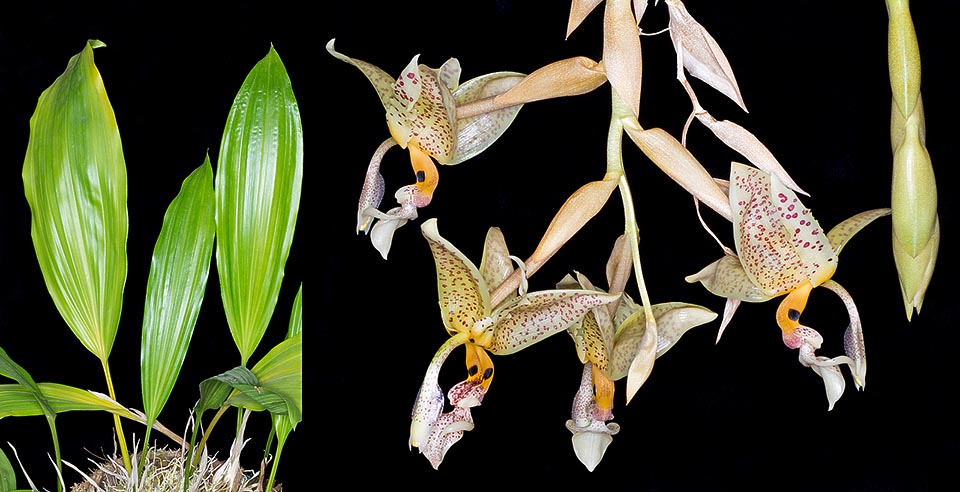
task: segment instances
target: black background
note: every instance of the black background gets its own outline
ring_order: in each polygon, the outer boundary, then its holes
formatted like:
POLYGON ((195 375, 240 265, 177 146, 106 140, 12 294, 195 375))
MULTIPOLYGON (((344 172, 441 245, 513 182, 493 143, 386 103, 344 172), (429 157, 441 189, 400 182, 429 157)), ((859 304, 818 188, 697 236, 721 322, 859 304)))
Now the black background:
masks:
MULTIPOLYGON (((955 389, 953 289, 956 202, 947 171, 957 150, 953 66, 957 7, 953 2, 915 2, 912 8, 921 50, 928 147, 938 174, 942 235, 939 261, 921 314, 906 321, 891 253, 889 217, 864 229, 845 249, 835 279, 853 295, 863 319, 869 363, 866 391, 857 392, 848 376, 847 392, 829 413, 820 379, 783 345, 773 318, 777 302, 741 306, 719 345, 714 343, 718 321, 693 330, 657 364, 649 380, 627 407, 620 380, 614 414, 622 429, 592 475, 575 459, 565 424, 581 370, 568 337, 560 334, 514 355, 495 358, 497 376, 482 406, 472 411, 477 427, 452 448, 438 471, 407 445, 409 413, 428 362, 445 338, 436 304, 433 262, 417 227, 426 218, 437 217, 440 233, 477 260, 487 227, 500 226, 514 255, 530 254, 557 207, 581 184, 603 177, 609 85, 586 95, 529 104, 502 138, 481 156, 441 171, 440 187, 419 220, 398 230, 388 262, 354 232, 356 201, 369 157, 388 134, 376 95, 359 71, 327 55, 323 45, 335 36, 338 50, 397 74, 414 55, 433 68, 456 56, 463 67, 462 80, 498 70, 529 72, 555 60, 579 55, 600 59, 602 14, 599 8, 565 41, 568 2, 457 1, 404 3, 335 2, 308 7, 286 2, 183 3, 158 9, 104 4, 36 7, 0 18, 0 108, 3 123, 0 266, 5 275, 0 300, 0 345, 38 379, 104 391, 102 370, 64 325, 47 294, 34 256, 20 174, 35 100, 91 37, 108 43, 94 53, 120 126, 129 176, 129 268, 120 331, 111 358, 120 402, 139 408, 138 349, 144 287, 164 209, 209 148, 214 163, 227 111, 243 79, 273 43, 288 70, 303 118, 306 175, 299 225, 273 324, 259 354, 281 339, 297 284, 308 277, 320 287, 307 322, 306 415, 284 452, 279 475, 288 490, 313 490, 339 483, 495 488, 510 481, 541 486, 628 486, 636 490, 800 490, 953 490, 953 468, 960 456, 955 389)), ((689 2, 688 10, 717 40, 734 68, 749 114, 702 83, 693 81, 702 105, 719 119, 731 119, 755 133, 811 196, 803 199, 825 228, 863 210, 889 206, 891 165, 885 7, 882 2, 689 2)), ((687 301, 722 312, 723 300, 682 279, 718 257, 720 249, 698 223, 690 198, 627 141, 623 152, 636 206, 645 279, 653 302, 687 301)), ((235 365, 238 359, 226 328, 214 272, 184 373, 160 420, 177 431, 182 426, 200 380, 235 365)), ((675 78, 674 53, 666 35, 643 37, 644 73, 640 123, 679 135, 691 105, 675 78)), ((575 268, 602 286, 604 265, 613 239, 622 232, 622 210, 617 196, 531 280, 531 289, 546 289, 575 268)), ((0 445, 14 444, 37 481, 51 489, 49 434, 40 417, 0 420, 0 445)), ((64 414, 58 420, 65 458, 79 464, 93 451, 111 448, 111 420, 104 415, 64 414)), ((847 312, 832 293, 817 289, 802 319, 827 338, 820 355, 839 356, 847 312)), ((687 145, 714 176, 727 177, 730 160, 743 160, 694 123, 687 145)), ((388 190, 382 209, 392 206, 392 192, 412 179, 406 154, 393 148, 382 165, 388 190)), ((666 27, 666 7, 650 5, 640 25, 646 33, 666 27)), ((457 351, 441 376, 444 389, 464 377, 457 351)), ((731 245, 725 222, 708 209, 704 219, 731 245)), ((254 433, 245 460, 254 464, 263 437, 254 433)), ((223 427, 213 445, 226 455, 229 433, 223 427)), ((127 434, 143 430, 126 422, 127 434)))

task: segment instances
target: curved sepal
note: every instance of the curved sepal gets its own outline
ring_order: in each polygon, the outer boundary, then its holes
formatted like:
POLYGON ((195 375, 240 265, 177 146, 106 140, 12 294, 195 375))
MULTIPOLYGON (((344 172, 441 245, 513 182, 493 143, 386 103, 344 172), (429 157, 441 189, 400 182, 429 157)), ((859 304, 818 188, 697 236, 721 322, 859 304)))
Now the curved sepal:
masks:
POLYGON ((383 70, 367 62, 344 55, 334 50, 335 38, 329 41, 326 45, 326 49, 332 56, 357 68, 363 73, 373 86, 377 93, 386 111, 391 109, 392 105, 391 101, 394 96, 394 87, 395 79, 383 70))
POLYGON ((510 253, 501 229, 492 226, 488 231, 485 239, 480 268, 481 275, 489 289, 495 289, 514 272, 514 264, 510 257, 510 253))
POLYGON ((451 59, 439 70, 433 69, 421 64, 414 67, 416 57, 397 79, 396 85, 398 96, 402 88, 417 87, 416 94, 412 99, 407 98, 408 106, 403 114, 392 115, 388 111, 387 118, 391 133, 402 147, 414 144, 442 164, 449 163, 454 154, 457 133, 456 106, 449 84, 450 80, 443 77, 452 77, 448 72, 459 72, 459 66, 455 59, 451 59), (397 127, 406 133, 395 133, 395 125, 401 125, 397 127), (454 64, 456 68, 448 68, 450 63, 454 64))
POLYGON ((479 271, 471 261, 453 245, 439 234, 435 219, 430 219, 421 224, 421 229, 430 246, 435 262, 438 284, 438 293, 445 327, 452 333, 468 333, 478 321, 482 320, 491 312, 489 291, 479 271))
MULTIPOLYGON (((717 318, 717 314, 698 305, 676 302, 655 304, 651 307, 656 321, 658 332, 655 347, 656 358, 661 356, 674 346, 681 336, 690 329, 710 322, 717 318)), ((638 310, 625 321, 618 330, 609 368, 606 373, 610 379, 619 380, 626 376, 634 359, 644 346, 644 333, 646 329, 646 317, 643 310, 638 310)))
POLYGON ((736 251, 748 276, 766 295, 775 296, 790 291, 809 279, 814 287, 831 277, 836 268, 836 256, 826 236, 810 212, 800 201, 795 192, 786 187, 777 177, 750 166, 734 162, 731 167, 729 200, 733 215, 733 227, 736 251))
MULTIPOLYGON (((522 105, 513 105, 505 108, 467 117, 456 119, 457 133, 453 156, 444 164, 453 165, 463 162, 484 151, 498 139, 513 122, 522 105)), ((458 87, 452 94, 457 107, 483 99, 497 96, 506 92, 523 80, 524 74, 513 72, 495 72, 471 79, 458 87)))
POLYGON ((492 338, 486 349, 497 355, 507 355, 516 352, 567 328, 581 319, 592 309, 617 300, 621 296, 583 290, 550 290, 531 293, 507 302, 493 315, 492 338))
POLYGON ((699 282, 710 292, 718 296, 748 302, 762 302, 768 300, 773 296, 766 294, 755 284, 751 280, 737 256, 725 255, 723 257, 708 265, 695 274, 685 277, 686 281, 690 283, 699 282))
POLYGON ((836 254, 839 255, 842 249, 849 240, 859 231, 878 218, 886 216, 891 214, 891 208, 881 208, 866 211, 859 213, 843 221, 836 225, 827 232, 827 237, 836 254))

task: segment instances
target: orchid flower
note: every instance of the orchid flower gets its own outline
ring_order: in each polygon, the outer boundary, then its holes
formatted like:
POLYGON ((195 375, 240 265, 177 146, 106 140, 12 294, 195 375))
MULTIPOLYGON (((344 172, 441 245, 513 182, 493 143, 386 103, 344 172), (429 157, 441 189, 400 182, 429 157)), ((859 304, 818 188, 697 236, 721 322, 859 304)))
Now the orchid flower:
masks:
MULTIPOLYGON (((701 306, 679 302, 654 304, 651 310, 656 319, 655 329, 648 329, 646 314, 626 293, 622 293, 622 298, 617 302, 595 308, 568 329, 583 367, 580 386, 574 398, 571 419, 566 422, 567 429, 571 431, 574 450, 579 460, 592 472, 597 466, 620 426, 612 421, 614 382, 636 371, 638 365, 645 369, 642 379, 646 378, 652 369, 654 360, 669 350, 688 329, 713 321, 717 314, 701 306)), ((624 281, 617 279, 618 264, 629 266, 631 259, 623 245, 625 237, 620 236, 607 267, 608 282, 613 292, 621 290, 624 281)), ((568 275, 558 284, 557 288, 579 288, 602 292, 583 275, 575 271, 576 277, 568 275)))
POLYGON ((845 220, 825 234, 811 212, 777 176, 746 165, 733 162, 729 182, 729 198, 733 216, 735 252, 725 247, 726 254, 697 273, 686 277, 687 282, 699 282, 709 291, 727 300, 717 342, 741 301, 762 302, 784 295, 775 317, 786 346, 799 350, 799 358, 802 365, 810 367, 823 378, 830 410, 843 393, 844 380, 838 366, 846 364, 850 369, 859 390, 865 384, 866 360, 860 318, 852 298, 840 285, 831 279, 837 267, 838 255, 849 239, 857 232, 875 219, 891 213, 887 208, 866 211, 845 220), (845 356, 828 358, 815 355, 823 340, 817 331, 799 322, 812 288, 823 286, 836 293, 846 305, 850 322, 844 335, 845 356))
POLYGON ((496 355, 512 354, 566 329, 594 308, 608 304, 619 299, 618 295, 580 289, 553 290, 530 292, 520 289, 517 296, 505 300, 496 306, 491 306, 488 283, 498 283, 512 273, 508 252, 499 230, 493 228, 488 234, 484 249, 484 258, 479 269, 437 231, 436 219, 429 219, 420 226, 430 246, 436 265, 439 301, 444 325, 450 337, 440 348, 429 365, 412 413, 409 446, 419 448, 434 468, 438 467, 448 449, 474 426, 469 409, 480 404, 493 379, 494 369, 489 353, 496 355), (443 363, 453 350, 461 345, 465 346, 468 378, 454 387, 448 394, 453 410, 444 414, 444 395, 438 383, 439 372, 443 363))
POLYGON ((357 232, 369 233, 373 243, 383 257, 387 257, 395 230, 410 220, 417 218, 417 210, 428 205, 440 180, 436 164, 451 165, 465 161, 486 149, 509 127, 522 104, 484 106, 482 111, 463 111, 464 105, 486 100, 505 92, 523 79, 525 75, 513 72, 494 72, 459 84, 461 69, 457 59, 451 57, 438 70, 418 63, 419 55, 414 56, 396 79, 372 64, 343 55, 334 49, 334 39, 330 39, 326 46, 328 52, 338 59, 356 67, 364 74, 377 91, 386 112, 387 124, 391 137, 379 146, 369 164, 361 194, 357 214, 357 232), (377 210, 385 190, 384 177, 379 173, 380 164, 387 150, 396 145, 409 151, 415 182, 399 189, 394 195, 399 205, 384 213, 377 210))

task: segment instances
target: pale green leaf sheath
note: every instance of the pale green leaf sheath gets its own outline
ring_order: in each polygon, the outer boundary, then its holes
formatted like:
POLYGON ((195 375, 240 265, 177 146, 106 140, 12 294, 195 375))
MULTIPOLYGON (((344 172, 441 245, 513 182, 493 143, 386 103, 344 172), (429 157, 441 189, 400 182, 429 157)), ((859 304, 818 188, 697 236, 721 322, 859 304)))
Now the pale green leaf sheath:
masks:
POLYGON ((293 237, 300 201, 303 160, 303 138, 299 110, 288 75, 277 52, 271 47, 267 55, 251 70, 237 95, 228 117, 221 144, 216 174, 217 266, 225 312, 231 333, 245 364, 260 342, 274 311, 293 237))

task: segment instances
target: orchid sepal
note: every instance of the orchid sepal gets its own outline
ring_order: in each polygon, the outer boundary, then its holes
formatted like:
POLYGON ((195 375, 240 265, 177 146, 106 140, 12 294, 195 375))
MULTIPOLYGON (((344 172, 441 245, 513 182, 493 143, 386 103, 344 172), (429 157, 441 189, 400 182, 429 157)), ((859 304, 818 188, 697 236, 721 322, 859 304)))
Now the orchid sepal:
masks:
MULTIPOLYGON (((654 358, 660 357, 675 345, 682 335, 692 328, 711 322, 718 317, 716 313, 706 308, 693 304, 678 302, 656 304, 650 307, 657 321, 657 338, 654 347, 654 358)), ((611 380, 618 380, 627 376, 631 366, 644 344, 644 335, 647 325, 645 312, 641 309, 632 314, 618 327, 614 346, 611 355, 610 365, 606 373, 611 380)))
POLYGON ((495 314, 496 325, 490 330, 491 336, 488 347, 489 352, 499 355, 508 355, 523 349, 569 327, 596 307, 606 305, 619 299, 620 295, 609 294, 585 290, 550 290, 534 292, 507 302, 495 314))
POLYGON ((516 72, 495 72, 474 78, 460 85, 453 93, 454 100, 458 110, 456 117, 456 139, 453 154, 449 161, 440 164, 455 165, 468 160, 482 152, 498 140, 513 122, 521 108, 522 104, 496 108, 491 108, 478 114, 464 114, 464 110, 469 104, 492 99, 510 90, 523 80, 526 75, 516 72))

